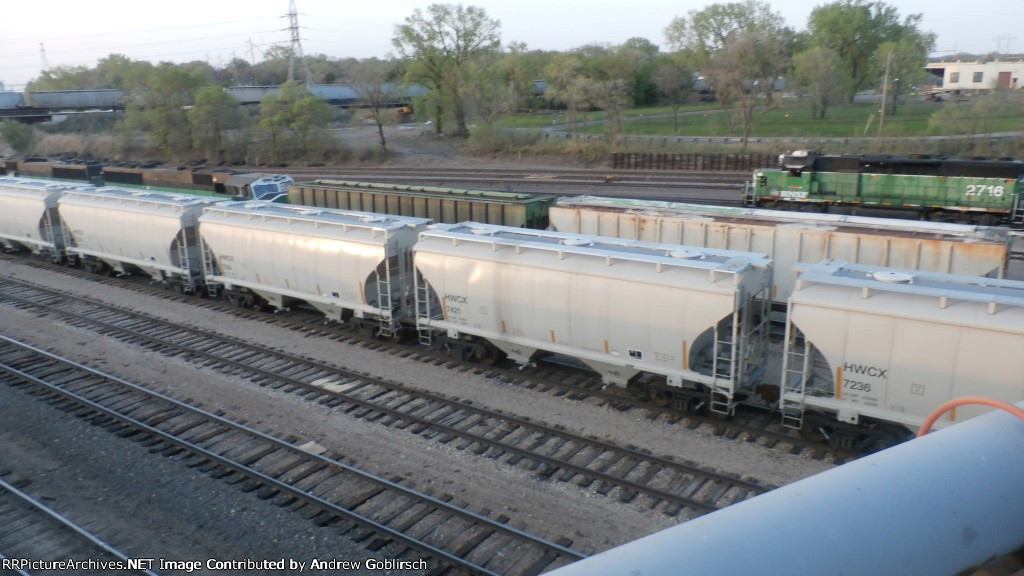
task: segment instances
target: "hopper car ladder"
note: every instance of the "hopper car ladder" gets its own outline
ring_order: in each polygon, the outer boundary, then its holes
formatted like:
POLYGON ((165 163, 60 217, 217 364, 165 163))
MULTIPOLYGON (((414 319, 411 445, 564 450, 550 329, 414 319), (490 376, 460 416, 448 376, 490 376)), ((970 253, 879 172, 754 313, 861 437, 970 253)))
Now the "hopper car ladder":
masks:
POLYGON ((386 338, 393 336, 395 328, 394 320, 396 311, 393 305, 394 297, 392 290, 393 281, 401 278, 402 265, 406 255, 400 252, 392 256, 389 248, 385 252, 385 260, 383 264, 383 273, 378 272, 377 285, 377 300, 379 312, 378 319, 380 336, 386 338))
POLYGON ((50 256, 52 262, 59 264, 63 256, 61 247, 66 243, 64 231, 60 228, 55 223, 60 221, 57 208, 53 207, 46 210, 44 214, 44 222, 45 236, 43 239, 53 245, 53 250, 50 256))
MULTIPOLYGON (((428 320, 433 318, 430 294, 431 292, 430 286, 418 271, 415 272, 416 294, 416 316, 418 320, 423 319, 428 320)), ((426 327, 418 330, 419 340, 420 344, 427 346, 433 345, 433 331, 426 327)))
POLYGON ((196 262, 190 255, 191 247, 198 246, 197 228, 193 227, 184 227, 179 232, 176 238, 176 249, 178 264, 179 268, 185 270, 185 277, 182 279, 183 283, 183 287, 186 292, 191 292, 195 290, 195 281, 199 274, 195 267, 196 262))
MULTIPOLYGON (((213 251, 208 249, 204 243, 200 242, 200 246, 201 252, 204 277, 208 279, 220 274, 213 251)), ((217 297, 219 293, 220 284, 208 280, 205 288, 210 297, 217 297)))
POLYGON ((735 406, 734 399, 737 387, 744 383, 737 381, 741 378, 757 379, 759 376, 747 370, 747 366, 762 364, 765 356, 767 332, 769 325, 769 302, 767 296, 769 288, 766 283, 753 297, 749 297, 746 290, 740 290, 737 294, 738 305, 733 313, 727 329, 723 329, 721 324, 715 329, 715 353, 712 371, 716 379, 712 387, 709 407, 712 412, 729 415, 735 406))
POLYGON ((799 330, 787 321, 786 330, 786 352, 783 358, 782 375, 783 379, 780 410, 784 427, 796 429, 801 429, 803 425, 804 409, 803 398, 805 397, 808 378, 810 371, 811 345, 803 337, 799 330), (794 394, 798 399, 790 398, 794 394))

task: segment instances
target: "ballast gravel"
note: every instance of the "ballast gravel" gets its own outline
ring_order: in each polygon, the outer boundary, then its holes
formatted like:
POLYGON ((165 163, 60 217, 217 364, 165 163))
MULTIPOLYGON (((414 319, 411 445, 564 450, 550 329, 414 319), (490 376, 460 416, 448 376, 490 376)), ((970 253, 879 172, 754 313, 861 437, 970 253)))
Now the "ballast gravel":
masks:
MULTIPOLYGON (((622 502, 573 483, 539 479, 525 466, 477 455, 401 430, 390 428, 173 357, 168 357, 70 326, 53 317, 45 317, 0 304, 1 332, 181 398, 189 398, 207 408, 224 410, 233 419, 246 419, 253 427, 319 443, 350 463, 390 478, 397 478, 437 495, 448 494, 472 510, 488 510, 511 517, 510 523, 551 539, 570 538, 574 548, 592 554, 676 524, 683 519, 622 502)), ((833 467, 830 462, 793 454, 674 425, 662 418, 651 420, 637 410, 619 412, 523 388, 481 373, 463 372, 317 336, 88 280, 70 277, 16 263, 0 262, 0 275, 18 278, 215 332, 244 339, 429 390, 551 424, 558 424, 575 433, 603 438, 779 486, 833 467)), ((177 504, 194 498, 191 490, 206 490, 204 512, 183 512, 174 522, 199 528, 227 523, 252 536, 254 550, 263 550, 261 531, 276 535, 285 530, 288 542, 319 542, 325 530, 252 496, 242 495, 213 487, 218 483, 166 459, 159 482, 141 482, 139 487, 157 492, 164 513, 174 516, 177 504)), ((112 494, 130 490, 134 464, 96 476, 111 483, 112 494)), ((120 451, 113 447, 102 447, 109 455, 120 451)), ((192 537, 185 531, 168 537, 192 537)), ((107 433, 94 428, 95 438, 107 433)), ((71 421, 61 426, 84 426, 71 421)))

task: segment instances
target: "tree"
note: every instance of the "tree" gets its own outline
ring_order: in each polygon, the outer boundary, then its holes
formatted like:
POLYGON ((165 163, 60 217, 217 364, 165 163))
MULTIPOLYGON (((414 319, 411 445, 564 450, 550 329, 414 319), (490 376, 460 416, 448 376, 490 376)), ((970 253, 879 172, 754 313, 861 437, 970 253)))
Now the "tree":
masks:
POLYGON ((794 35, 792 31, 785 27, 783 16, 772 11, 769 4, 752 0, 739 3, 716 4, 699 11, 690 11, 688 18, 675 18, 666 30, 666 37, 671 45, 692 55, 717 98, 726 106, 735 105, 743 135, 742 140, 745 149, 754 121, 754 109, 761 101, 772 106, 772 92, 776 78, 787 68, 794 35))
POLYGON ((813 119, 824 119, 828 108, 836 99, 841 98, 845 92, 844 86, 850 80, 843 72, 842 63, 837 53, 828 48, 816 47, 797 54, 793 60, 793 69, 791 77, 794 88, 809 95, 813 119))
POLYGON ((364 61, 350 70, 352 77, 351 86, 358 98, 361 109, 365 111, 373 121, 377 129, 382 153, 388 154, 384 125, 392 118, 389 113, 398 97, 402 88, 399 82, 400 72, 396 63, 373 59, 364 61))
POLYGON ((195 103, 186 113, 191 127, 191 140, 193 148, 208 157, 225 157, 227 149, 226 133, 231 130, 237 130, 244 127, 246 118, 245 114, 236 100, 219 86, 211 86, 200 89, 196 94, 195 103))
POLYGON ((477 56, 500 48, 500 21, 489 18, 484 10, 478 7, 446 4, 433 4, 427 8, 426 14, 418 8, 406 19, 404 24, 396 26, 392 43, 400 56, 419 62, 420 67, 410 67, 410 71, 421 77, 412 80, 444 93, 444 99, 450 103, 455 118, 456 128, 453 136, 468 136, 463 98, 464 67, 477 56))
POLYGON ((926 77, 925 65, 927 64, 928 53, 934 45, 935 34, 922 34, 914 30, 905 30, 897 40, 883 43, 876 51, 874 59, 875 71, 889 70, 888 78, 882 78, 882 82, 890 82, 885 92, 891 97, 890 110, 886 113, 895 115, 897 111, 896 104, 900 96, 909 93, 915 85, 926 77))
POLYGON ((773 11, 768 3, 755 0, 712 5, 700 11, 690 10, 688 17, 675 17, 664 32, 669 45, 679 50, 687 50, 692 51, 698 61, 705 61, 713 54, 725 48, 733 34, 742 30, 780 30, 784 28, 785 21, 781 15, 773 11))
POLYGON ((843 0, 814 7, 808 19, 808 37, 812 46, 828 48, 834 51, 842 61, 846 73, 851 79, 845 95, 851 102, 856 93, 866 88, 871 81, 880 77, 877 56, 880 46, 887 42, 896 42, 905 37, 911 42, 918 42, 926 55, 934 43, 934 35, 920 32, 918 28, 922 18, 921 14, 907 16, 901 23, 897 8, 880 1, 870 2, 863 0, 843 0))
POLYGON ((544 77, 547 82, 547 89, 544 96, 552 102, 559 102, 565 105, 567 120, 570 128, 570 132, 574 137, 578 135, 578 115, 579 111, 588 109, 590 105, 590 98, 593 91, 591 80, 582 74, 582 64, 579 55, 568 53, 563 53, 551 58, 544 70, 544 77))
POLYGON ((787 66, 788 47, 780 32, 767 29, 740 30, 731 34, 725 47, 711 55, 704 67, 704 72, 718 99, 726 106, 734 106, 742 134, 742 144, 745 149, 754 124, 754 110, 760 104, 772 106, 772 93, 775 81, 787 66))
POLYGON ((673 115, 673 134, 678 133, 678 114, 680 109, 686 102, 688 96, 694 85, 693 71, 678 54, 660 54, 654 68, 653 79, 661 101, 667 103, 672 107, 673 115))
POLYGON ((309 150, 313 130, 327 125, 334 115, 333 109, 324 100, 309 93, 306 87, 294 81, 288 81, 281 85, 278 94, 269 93, 263 97, 260 106, 258 125, 270 134, 272 143, 272 153, 275 158, 283 157, 281 134, 291 135, 299 144, 293 154, 306 154, 309 150))
POLYGON ((189 149, 191 141, 191 134, 186 110, 194 103, 195 93, 203 82, 203 78, 195 76, 170 63, 165 62, 154 68, 145 80, 139 80, 139 87, 126 91, 126 110, 124 126, 146 134, 151 145, 162 154, 175 155, 189 149))
POLYGON ((27 151, 32 138, 32 130, 29 126, 9 119, 4 119, 0 124, 0 138, 7 142, 14 151, 18 153, 23 153, 27 151))
POLYGON ((476 115, 489 131, 498 117, 515 109, 519 89, 515 84, 514 70, 509 69, 510 63, 503 54, 495 54, 475 60, 466 66, 466 71, 475 81, 467 84, 464 94, 467 103, 476 115))

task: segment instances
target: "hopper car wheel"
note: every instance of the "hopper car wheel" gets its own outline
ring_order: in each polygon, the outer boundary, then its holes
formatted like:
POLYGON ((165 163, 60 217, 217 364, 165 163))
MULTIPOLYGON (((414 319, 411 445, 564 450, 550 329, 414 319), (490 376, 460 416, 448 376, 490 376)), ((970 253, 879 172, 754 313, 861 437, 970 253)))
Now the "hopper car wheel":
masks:
POLYGON ((403 339, 404 335, 402 328, 396 328, 388 339, 389 342, 396 344, 400 343, 403 339))
POLYGON ((858 447, 860 452, 867 453, 871 453, 878 452, 902 443, 912 438, 913 434, 910 430, 897 424, 879 422, 870 426, 866 431, 861 446, 858 447))
POLYGON ((665 391, 650 386, 647 391, 647 396, 650 401, 657 406, 664 407, 669 404, 669 397, 665 391))
POLYGON ((505 357, 505 354, 488 342, 484 341, 482 344, 483 351, 478 356, 477 361, 482 364, 489 366, 493 366, 494 365, 505 357))
POLYGON ((644 380, 644 394, 649 401, 655 405, 662 407, 668 406, 673 399, 673 392, 668 389, 665 378, 659 376, 650 378, 644 380))
POLYGON ((810 411, 804 414, 804 424, 798 431, 801 439, 811 442, 830 444, 835 435, 835 428, 830 421, 831 417, 823 413, 810 411))

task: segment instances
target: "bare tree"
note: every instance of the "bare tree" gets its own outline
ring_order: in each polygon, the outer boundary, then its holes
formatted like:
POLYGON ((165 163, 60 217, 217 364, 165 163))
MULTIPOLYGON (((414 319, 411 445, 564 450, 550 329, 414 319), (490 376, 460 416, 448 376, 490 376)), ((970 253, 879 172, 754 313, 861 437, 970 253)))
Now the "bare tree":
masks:
POLYGON ((845 86, 849 79, 843 71, 842 62, 837 53, 827 48, 817 47, 800 53, 794 57, 792 78, 794 86, 799 90, 807 92, 811 99, 812 119, 824 119, 829 106, 846 92, 845 86))
POLYGON ((395 108, 402 90, 402 86, 397 80, 401 74, 396 62, 373 60, 365 60, 350 68, 351 86, 357 96, 360 108, 364 111, 374 123, 378 132, 381 149, 384 154, 388 153, 384 127, 393 117, 392 112, 395 108))
POLYGON ((772 107, 772 91, 776 80, 786 68, 788 49, 785 41, 770 30, 744 30, 733 33, 725 46, 709 58, 705 70, 705 76, 709 78, 716 95, 724 105, 734 105, 742 133, 742 146, 745 151, 754 122, 754 113, 757 105, 772 107))
POLYGON ((654 82, 662 101, 667 103, 672 107, 673 115, 673 134, 678 133, 679 117, 679 110, 686 102, 688 96, 694 85, 693 72, 677 55, 659 55, 654 71, 654 82))

